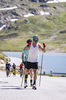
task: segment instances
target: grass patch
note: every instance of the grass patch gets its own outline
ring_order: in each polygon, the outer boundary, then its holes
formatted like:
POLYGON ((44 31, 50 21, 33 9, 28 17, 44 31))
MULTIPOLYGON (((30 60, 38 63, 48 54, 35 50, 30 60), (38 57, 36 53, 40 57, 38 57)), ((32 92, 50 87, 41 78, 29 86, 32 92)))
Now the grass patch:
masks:
MULTIPOLYGON (((28 2, 28 4, 26 1, 26 0, 22 2, 21 5, 24 4, 21 8, 14 10, 13 11, 13 12, 17 11, 16 12, 15 14, 21 12, 21 10, 24 12, 28 11, 27 12, 27 13, 30 12, 34 11, 39 12, 41 10, 48 12, 51 12, 52 14, 53 15, 45 16, 41 16, 37 14, 35 15, 37 16, 25 18, 20 19, 14 23, 10 23, 11 27, 4 31, 0 32, 0 50, 11 51, 21 51, 22 49, 26 44, 26 40, 29 38, 31 38, 32 40, 33 35, 38 34, 40 38, 39 41, 42 45, 43 42, 46 42, 47 47, 48 51, 49 49, 51 52, 52 48, 56 49, 54 48, 59 48, 60 53, 61 52, 63 52, 61 51, 66 52, 66 46, 62 46, 66 44, 66 36, 65 31, 64 31, 66 27, 65 28, 66 24, 66 13, 65 11, 66 3, 52 4, 46 4, 44 3, 44 5, 46 5, 49 7, 40 7, 43 3, 28 2), (53 39, 50 41, 47 40, 49 39, 55 34, 55 32, 57 37, 53 39), (49 45, 53 46, 52 47, 51 50, 50 50, 50 46, 49 45), (28 22, 26 22, 26 19, 28 19, 28 22)), ((9 14, 12 12, 8 11, 8 15, 9 14)), ((18 3, 20 4, 20 0, 18 3)), ((5 12, 6 14, 6 11, 5 12)))

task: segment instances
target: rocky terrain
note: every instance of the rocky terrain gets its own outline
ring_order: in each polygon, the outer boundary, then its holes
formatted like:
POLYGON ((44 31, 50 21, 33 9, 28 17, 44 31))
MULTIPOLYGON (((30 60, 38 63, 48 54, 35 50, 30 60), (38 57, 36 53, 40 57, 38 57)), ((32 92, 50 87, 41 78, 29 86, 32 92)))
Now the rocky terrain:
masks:
MULTIPOLYGON (((11 22, 13 22, 24 17, 26 16, 24 15, 27 15, 29 13, 36 15, 52 15, 53 13, 52 9, 45 3, 49 1, 54 1, 52 0, 1 0, 0 3, 0 31, 3 29, 11 28, 11 22), (47 9, 49 11, 49 9, 50 9, 50 12, 47 12, 46 14, 47 9), (34 5, 34 4, 38 6, 36 7, 34 5), (38 5, 37 4, 38 1, 38 5)), ((56 9, 56 7, 52 7, 55 9, 56 9)))
MULTIPOLYGON (((16 20, 21 18, 25 16, 24 15, 30 12, 31 13, 36 15, 37 13, 38 15, 38 11, 36 9, 32 8, 32 3, 30 4, 28 3, 32 1, 33 2, 37 2, 37 0, 25 0, 26 1, 22 0, 15 0, 17 1, 13 0, 1 0, 0 3, 0 27, 2 26, 4 27, 0 28, 0 31, 1 29, 7 27, 5 28, 10 27, 10 24, 8 24, 12 21, 16 21, 16 20), (3 26, 3 24, 6 24, 6 26, 3 26), (29 9, 26 8, 29 7, 29 9), (27 3, 27 1, 28 1, 28 2, 27 3)), ((49 0, 38 0, 40 2, 44 2, 49 0)), ((48 6, 46 5, 40 5, 39 3, 40 8, 41 7, 48 6)))
MULTIPOLYGON (((47 49, 47 50, 52 51, 52 50, 59 51, 61 50, 61 52, 66 52, 65 49, 66 47, 65 42, 65 38, 66 34, 65 36, 66 31, 65 27, 66 23, 65 14, 66 3, 60 3, 60 2, 49 4, 51 3, 46 3, 48 2, 52 0, 50 0, 1 0, 0 3, 0 46, 1 44, 0 50, 7 50, 11 51, 12 50, 19 51, 17 50, 21 51, 21 50, 24 46, 26 44, 24 44, 25 39, 29 38, 33 36, 33 34, 36 34, 40 36, 40 41, 38 42, 42 43, 43 41, 46 42, 48 48, 47 49), (20 44, 23 43, 22 45, 20 44), (25 29, 26 27, 26 31, 25 29), (13 40, 10 40, 11 39, 13 40), (14 41, 16 42, 13 42, 14 41)), ((58 0, 53 0, 51 1, 56 1, 58 0)))

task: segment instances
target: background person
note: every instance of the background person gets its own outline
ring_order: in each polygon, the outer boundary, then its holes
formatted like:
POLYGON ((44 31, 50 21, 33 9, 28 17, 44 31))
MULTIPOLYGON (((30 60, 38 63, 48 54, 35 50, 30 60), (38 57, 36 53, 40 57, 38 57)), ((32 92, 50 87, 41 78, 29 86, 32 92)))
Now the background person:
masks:
POLYGON ((6 75, 9 76, 10 72, 11 63, 10 65, 10 62, 9 64, 7 60, 6 65, 6 69, 5 67, 6 71, 6 75))
POLYGON ((12 66, 13 71, 13 75, 16 75, 16 66, 14 62, 12 66))
MULTIPOLYGON (((29 49, 26 49, 25 52, 23 48, 22 53, 22 62, 24 62, 25 66, 25 73, 27 69, 26 70, 26 66, 28 55, 29 49)), ((28 70, 30 71, 30 86, 32 86, 32 69, 28 70)), ((29 39, 27 41, 27 47, 30 47, 32 41, 33 40, 29 39)), ((27 76, 25 79, 26 83, 27 81, 27 76)))

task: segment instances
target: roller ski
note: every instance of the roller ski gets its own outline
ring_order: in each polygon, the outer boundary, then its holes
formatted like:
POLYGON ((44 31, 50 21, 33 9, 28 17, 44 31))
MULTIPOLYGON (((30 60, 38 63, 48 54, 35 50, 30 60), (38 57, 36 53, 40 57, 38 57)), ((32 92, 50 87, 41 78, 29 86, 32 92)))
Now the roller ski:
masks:
POLYGON ((32 89, 36 90, 37 89, 35 85, 33 85, 32 89))
POLYGON ((30 86, 32 87, 33 85, 31 82, 30 86))
POLYGON ((25 83, 24 86, 24 88, 28 87, 27 83, 25 83))

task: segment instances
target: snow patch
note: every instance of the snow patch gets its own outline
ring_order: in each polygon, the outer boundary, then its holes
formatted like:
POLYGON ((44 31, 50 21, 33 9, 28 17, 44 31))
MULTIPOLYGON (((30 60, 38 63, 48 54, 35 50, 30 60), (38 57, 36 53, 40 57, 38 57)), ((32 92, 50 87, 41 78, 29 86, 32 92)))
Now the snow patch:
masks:
POLYGON ((0 32, 4 27, 5 29, 6 25, 2 25, 4 26, 0 27, 0 32))
POLYGON ((50 15, 50 13, 48 12, 40 11, 40 14, 43 15, 50 15))
POLYGON ((16 9, 18 7, 16 6, 12 7, 4 8, 0 8, 0 12, 2 10, 9 10, 16 9))
POLYGON ((25 17, 34 16, 34 14, 29 13, 26 15, 23 16, 25 17))
POLYGON ((14 22, 18 20, 19 19, 10 19, 10 21, 14 22))
POLYGON ((49 1, 46 3, 57 3, 62 2, 66 2, 66 0, 52 0, 54 1, 49 1))

